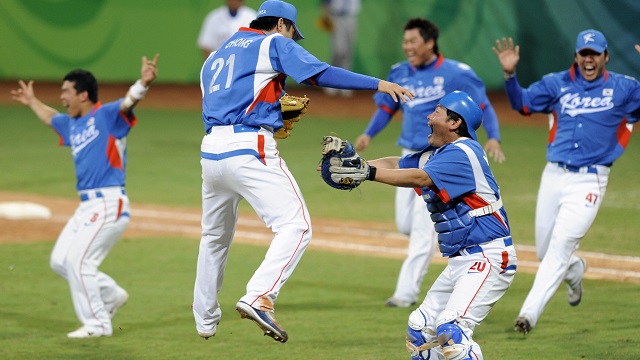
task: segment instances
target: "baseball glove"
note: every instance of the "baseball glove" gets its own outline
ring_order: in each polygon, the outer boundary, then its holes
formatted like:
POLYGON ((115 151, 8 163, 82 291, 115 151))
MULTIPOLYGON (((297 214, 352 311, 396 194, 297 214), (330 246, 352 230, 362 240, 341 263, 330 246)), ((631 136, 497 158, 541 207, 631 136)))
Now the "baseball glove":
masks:
POLYGON ((278 130, 274 135, 275 138, 280 139, 284 139, 290 137, 290 131, 294 128, 294 123, 299 121, 302 114, 306 113, 310 99, 306 95, 302 97, 293 96, 285 93, 286 94, 279 99, 281 105, 281 109, 283 120, 283 127, 278 130))
POLYGON ((323 155, 320 166, 322 179, 331 187, 342 190, 351 190, 357 187, 365 180, 372 180, 375 176, 375 167, 370 166, 364 159, 360 158, 354 149, 353 145, 348 141, 332 136, 324 136, 323 139, 322 156, 323 155))

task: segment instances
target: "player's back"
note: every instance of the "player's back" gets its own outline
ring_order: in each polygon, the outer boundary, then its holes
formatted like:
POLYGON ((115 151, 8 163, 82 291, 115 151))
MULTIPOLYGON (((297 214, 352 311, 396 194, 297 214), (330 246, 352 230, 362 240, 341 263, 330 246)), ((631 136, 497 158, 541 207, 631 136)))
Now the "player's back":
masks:
POLYGON ((239 124, 252 126, 269 125, 278 120, 278 116, 271 111, 275 106, 282 90, 278 81, 272 82, 280 74, 273 69, 269 56, 270 43, 275 35, 267 36, 261 31, 247 28, 242 28, 225 42, 219 50, 211 54, 205 62, 201 71, 201 88, 203 96, 203 118, 206 132, 212 126, 239 124), (275 119, 267 119, 273 115, 275 119))

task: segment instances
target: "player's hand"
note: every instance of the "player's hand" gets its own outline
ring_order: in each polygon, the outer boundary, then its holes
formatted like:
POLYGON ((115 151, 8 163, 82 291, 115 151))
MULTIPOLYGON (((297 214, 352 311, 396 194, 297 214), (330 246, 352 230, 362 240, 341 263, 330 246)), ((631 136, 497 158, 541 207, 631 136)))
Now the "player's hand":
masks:
POLYGON ((361 134, 356 140, 354 145, 357 152, 362 152, 366 150, 366 149, 369 145, 371 140, 370 136, 366 134, 361 134))
POLYGON ((635 47, 635 48, 640 54, 640 45, 636 44, 635 47))
POLYGON ((33 87, 33 82, 32 80, 27 83, 20 79, 19 84, 20 88, 16 90, 11 90, 12 98, 14 100, 20 102, 25 105, 30 106, 32 101, 35 97, 33 87))
POLYGON ((393 83, 383 80, 381 80, 378 85, 378 91, 386 93, 392 96, 393 100, 398 103, 398 97, 403 102, 407 102, 407 98, 411 101, 415 96, 411 91, 397 84, 393 83))
POLYGON ((488 139, 484 147, 484 149, 488 156, 498 163, 503 163, 506 159, 505 155, 501 149, 501 146, 498 140, 494 139, 488 139))
POLYGON ((148 60, 146 56, 143 56, 142 58, 141 81, 143 86, 148 87, 153 81, 157 75, 157 61, 160 54, 155 54, 153 60, 148 60))
POLYGON ((496 39, 496 46, 492 47, 493 52, 495 53, 499 60, 505 75, 510 75, 514 73, 516 69, 516 66, 519 61, 519 45, 514 45, 513 40, 510 36, 509 38, 496 39))

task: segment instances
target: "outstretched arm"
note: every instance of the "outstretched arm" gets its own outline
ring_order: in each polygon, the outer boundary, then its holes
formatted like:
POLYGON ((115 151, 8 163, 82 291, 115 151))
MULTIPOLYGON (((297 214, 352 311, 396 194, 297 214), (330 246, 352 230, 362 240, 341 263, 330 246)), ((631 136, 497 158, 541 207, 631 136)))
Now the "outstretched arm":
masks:
POLYGON ((44 124, 51 126, 51 122, 54 115, 55 115, 59 112, 51 107, 43 103, 35 96, 33 88, 33 80, 26 83, 20 79, 19 84, 20 88, 16 90, 11 90, 12 99, 30 107, 31 109, 44 124))
POLYGON ((510 36, 509 38, 504 38, 496 40, 496 46, 492 47, 493 52, 495 53, 499 60, 502 67, 504 73, 505 79, 512 77, 515 73, 517 64, 519 61, 519 45, 514 45, 513 40, 510 36))
POLYGON ((156 54, 152 60, 148 60, 146 56, 142 57, 141 79, 131 86, 120 106, 120 109, 125 112, 130 112, 145 95, 150 85, 157 76, 157 61, 160 54, 156 54))

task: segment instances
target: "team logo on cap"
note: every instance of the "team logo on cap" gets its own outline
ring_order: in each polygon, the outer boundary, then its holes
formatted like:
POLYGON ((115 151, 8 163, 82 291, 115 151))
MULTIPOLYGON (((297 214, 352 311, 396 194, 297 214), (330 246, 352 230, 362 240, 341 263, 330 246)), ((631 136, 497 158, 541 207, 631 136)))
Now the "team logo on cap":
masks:
POLYGON ((590 42, 595 42, 594 36, 596 35, 593 33, 588 33, 584 35, 583 38, 584 43, 586 44, 590 42))

